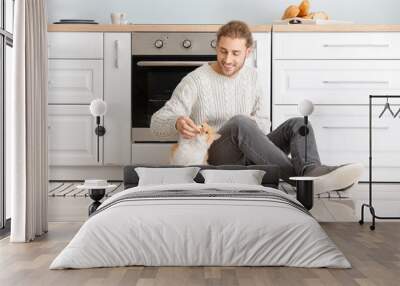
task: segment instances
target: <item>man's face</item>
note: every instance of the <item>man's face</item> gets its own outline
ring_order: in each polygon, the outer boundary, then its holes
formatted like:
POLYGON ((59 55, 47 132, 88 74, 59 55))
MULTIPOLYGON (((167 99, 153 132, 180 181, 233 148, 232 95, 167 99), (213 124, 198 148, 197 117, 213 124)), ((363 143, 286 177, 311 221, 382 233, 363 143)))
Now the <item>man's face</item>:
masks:
POLYGON ((251 48, 246 48, 246 39, 240 38, 232 38, 222 36, 217 45, 217 62, 219 67, 219 71, 226 76, 230 77, 235 75, 243 66, 245 62, 246 58, 251 52, 251 48))

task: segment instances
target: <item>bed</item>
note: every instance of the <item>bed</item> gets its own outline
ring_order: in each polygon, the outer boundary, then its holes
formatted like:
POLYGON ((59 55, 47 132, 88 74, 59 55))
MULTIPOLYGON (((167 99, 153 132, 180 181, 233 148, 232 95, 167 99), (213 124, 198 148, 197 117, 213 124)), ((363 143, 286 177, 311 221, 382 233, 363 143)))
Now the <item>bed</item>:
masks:
POLYGON ((273 166, 225 166, 219 167, 199 166, 203 169, 260 169, 265 170, 261 185, 229 183, 202 183, 202 177, 199 173, 195 178, 196 183, 138 186, 139 177, 135 171, 136 166, 127 166, 124 170, 125 190, 105 200, 95 213, 86 221, 72 240, 50 265, 50 269, 110 267, 134 265, 155 266, 277 266, 351 268, 350 263, 308 211, 295 199, 276 188, 279 181, 279 170, 273 166))

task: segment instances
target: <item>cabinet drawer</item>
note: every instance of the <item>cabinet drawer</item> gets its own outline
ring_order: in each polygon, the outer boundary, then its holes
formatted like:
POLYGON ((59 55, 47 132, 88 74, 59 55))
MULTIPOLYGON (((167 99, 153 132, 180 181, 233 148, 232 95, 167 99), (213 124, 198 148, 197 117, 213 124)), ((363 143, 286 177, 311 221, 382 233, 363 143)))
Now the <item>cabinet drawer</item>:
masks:
POLYGON ((48 46, 49 58, 58 59, 65 59, 69 58, 76 59, 80 58, 83 59, 99 59, 103 58, 103 33, 94 33, 72 32, 49 32, 48 35, 48 46))
POLYGON ((91 114, 88 105, 53 105, 48 107, 48 125, 49 157, 49 164, 52 166, 86 166, 101 165, 102 159, 103 138, 100 138, 99 147, 97 144, 97 137, 94 131, 96 127, 96 123, 94 118, 91 114), (97 148, 99 148, 99 159, 98 157, 97 148))
POLYGON ((381 60, 371 60, 367 61, 357 60, 315 60, 311 61, 303 60, 276 60, 273 64, 273 100, 274 104, 295 104, 304 99, 308 99, 312 101, 316 104, 368 104, 368 95, 373 94, 400 94, 400 60, 387 61, 381 60))
MULTIPOLYGON (((314 111, 310 117, 310 121, 314 129, 322 163, 330 165, 335 165, 352 162, 361 162, 366 168, 362 180, 368 180, 369 150, 369 110, 368 106, 315 106, 314 111)), ((384 106, 380 105, 373 108, 373 127, 372 132, 373 152, 374 180, 381 181, 400 181, 400 147, 399 118, 384 116, 380 119, 378 117, 384 106)), ((274 106, 273 128, 275 129, 278 125, 290 118, 299 116, 297 106, 274 106)), ((399 109, 400 105, 394 106, 395 111, 399 109)))
POLYGON ((48 99, 49 103, 62 104, 89 104, 94 99, 103 97, 103 60, 49 60, 48 91, 48 99))
POLYGON ((400 59, 400 33, 392 32, 370 33, 298 33, 274 33, 273 38, 273 58, 276 59, 400 59))

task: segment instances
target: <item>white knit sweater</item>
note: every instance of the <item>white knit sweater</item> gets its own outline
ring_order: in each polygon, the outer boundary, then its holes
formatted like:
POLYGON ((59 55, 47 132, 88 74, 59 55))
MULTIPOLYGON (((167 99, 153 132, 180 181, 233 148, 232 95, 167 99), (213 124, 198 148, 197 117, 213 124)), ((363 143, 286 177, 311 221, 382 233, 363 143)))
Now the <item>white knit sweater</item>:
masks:
POLYGON ((150 128, 153 134, 161 138, 170 138, 177 135, 177 131, 175 127, 176 120, 180 116, 189 116, 197 125, 206 122, 218 131, 229 119, 235 115, 246 115, 256 121, 259 127, 265 134, 269 133, 270 125, 270 121, 268 117, 267 102, 266 96, 262 91, 261 85, 256 71, 253 67, 244 66, 233 78, 222 75, 213 70, 210 64, 205 64, 185 76, 175 89, 171 97, 162 108, 152 115, 150 128))

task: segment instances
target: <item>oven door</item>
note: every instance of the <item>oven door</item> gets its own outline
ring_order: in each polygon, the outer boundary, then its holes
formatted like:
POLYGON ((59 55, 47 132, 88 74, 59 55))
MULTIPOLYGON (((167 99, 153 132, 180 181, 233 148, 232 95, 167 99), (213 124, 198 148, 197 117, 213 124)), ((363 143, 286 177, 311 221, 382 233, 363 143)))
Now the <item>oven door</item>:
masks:
POLYGON ((135 143, 140 143, 175 142, 177 138, 170 138, 165 140, 157 138, 151 133, 149 128, 152 115, 162 107, 170 98, 174 90, 183 77, 198 67, 208 62, 217 60, 215 55, 211 55, 169 56, 138 56, 132 55, 132 138, 135 143))

